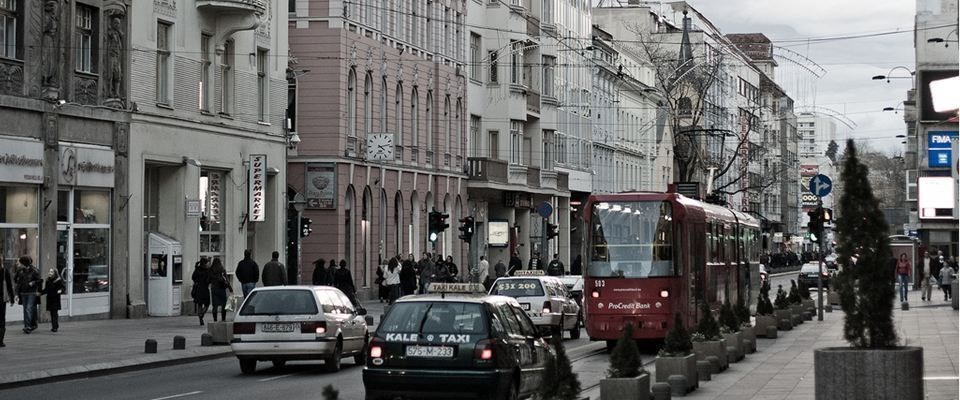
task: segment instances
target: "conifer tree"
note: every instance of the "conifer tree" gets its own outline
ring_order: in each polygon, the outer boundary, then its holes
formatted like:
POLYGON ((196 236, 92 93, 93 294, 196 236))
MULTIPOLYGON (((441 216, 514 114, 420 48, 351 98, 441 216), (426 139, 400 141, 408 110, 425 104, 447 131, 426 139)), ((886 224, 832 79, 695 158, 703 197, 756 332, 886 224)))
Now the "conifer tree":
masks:
POLYGON ((740 322, 735 313, 732 306, 727 299, 721 306, 719 314, 719 321, 725 328, 731 332, 736 332, 740 330, 740 322))
POLYGON ((690 334, 684 326, 684 322, 680 314, 676 312, 675 317, 674 325, 665 337, 664 346, 662 353, 665 356, 671 356, 682 357, 691 353, 692 349, 692 344, 690 334))
POLYGON ((610 366, 607 372, 608 378, 631 378, 639 376, 643 372, 640 354, 637 345, 633 337, 633 325, 628 323, 624 327, 623 332, 611 354, 610 359, 610 366))
POLYGON ((701 311, 702 316, 697 326, 697 333, 700 333, 707 340, 720 340, 720 328, 709 307, 706 301, 703 301, 701 311))
POLYGON ((775 299, 774 304, 778 310, 786 310, 789 306, 789 301, 787 298, 786 292, 782 289, 782 285, 778 285, 778 291, 775 299))
POLYGON ((791 287, 789 292, 788 299, 789 303, 794 304, 799 304, 802 302, 796 282, 793 280, 791 280, 791 287))
POLYGON ((338 400, 339 396, 339 391, 335 389, 332 385, 328 384, 328 385, 324 386, 321 393, 324 400, 338 400))
POLYGON ((844 337, 852 346, 862 348, 881 348, 897 346, 897 338, 892 317, 894 298, 896 293, 890 259, 890 247, 887 224, 880 209, 878 200, 874 197, 868 177, 868 168, 860 161, 853 141, 849 139, 844 157, 841 180, 845 189, 838 202, 838 213, 840 217, 836 219, 838 262, 843 268, 834 280, 840 295, 841 307, 845 314, 844 337))
POLYGON ((770 286, 769 282, 765 282, 761 287, 757 305, 757 315, 772 315, 774 311, 773 305, 769 298, 769 294, 770 286))

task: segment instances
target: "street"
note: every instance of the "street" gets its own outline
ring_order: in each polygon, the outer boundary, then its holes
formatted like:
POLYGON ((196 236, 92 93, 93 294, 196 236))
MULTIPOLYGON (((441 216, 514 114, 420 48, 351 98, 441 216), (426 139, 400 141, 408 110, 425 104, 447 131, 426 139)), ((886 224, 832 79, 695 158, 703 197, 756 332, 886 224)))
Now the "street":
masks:
MULTIPOLYGON (((361 373, 361 367, 355 366, 351 360, 344 359, 342 370, 333 374, 322 372, 321 363, 292 362, 281 368, 275 368, 269 363, 259 363, 257 372, 251 375, 242 375, 235 357, 226 357, 218 359, 175 366, 36 385, 0 391, 0 400, 12 399, 61 399, 68 398, 73 400, 124 399, 155 400, 179 398, 216 399, 263 398, 300 398, 312 393, 311 398, 318 398, 323 387, 330 384, 340 391, 340 400, 362 400, 364 396, 361 373)), ((585 335, 581 339, 564 341, 575 372, 578 373, 584 393, 596 386, 608 367, 608 356, 603 350, 603 342, 590 342, 585 335)), ((643 354, 645 364, 653 361, 654 354, 643 354)))

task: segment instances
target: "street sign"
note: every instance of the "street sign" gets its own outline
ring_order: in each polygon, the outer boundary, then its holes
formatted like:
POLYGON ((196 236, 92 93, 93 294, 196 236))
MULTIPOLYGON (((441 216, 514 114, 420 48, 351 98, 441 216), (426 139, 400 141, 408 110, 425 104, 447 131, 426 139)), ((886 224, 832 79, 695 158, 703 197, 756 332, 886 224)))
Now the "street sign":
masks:
POLYGON ((828 176, 821 174, 819 174, 810 179, 809 189, 811 193, 812 193, 818 197, 825 197, 831 192, 832 188, 832 182, 828 176))
POLYGON ((552 205, 548 202, 545 201, 538 205, 536 209, 539 215, 544 218, 548 218, 552 213, 553 209, 552 205))

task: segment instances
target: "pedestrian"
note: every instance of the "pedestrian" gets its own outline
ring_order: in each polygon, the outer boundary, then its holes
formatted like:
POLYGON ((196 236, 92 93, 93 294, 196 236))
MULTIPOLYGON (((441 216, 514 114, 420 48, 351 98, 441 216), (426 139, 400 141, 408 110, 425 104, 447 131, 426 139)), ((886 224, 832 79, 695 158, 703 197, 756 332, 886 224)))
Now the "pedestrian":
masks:
POLYGON ((236 273, 237 278, 241 284, 242 293, 245 299, 256 286, 260 279, 260 272, 258 264, 251 258, 251 251, 248 249, 244 251, 244 258, 237 264, 236 273))
POLYGON ((226 306, 228 299, 227 292, 233 293, 232 285, 224 267, 219 257, 214 257, 209 271, 211 287, 211 300, 213 320, 217 323, 217 317, 218 307, 221 314, 221 321, 226 322, 226 306))
POLYGON ((447 263, 443 259, 442 257, 438 257, 435 264, 435 273, 432 281, 437 282, 444 283, 448 283, 451 281, 451 277, 447 263))
POLYGON ((386 300, 389 300, 389 289, 385 281, 385 271, 387 266, 382 264, 377 266, 377 270, 376 273, 377 277, 374 282, 377 286, 378 290, 378 299, 381 304, 386 300))
POLYGON ((534 252, 533 256, 531 258, 528 262, 528 269, 531 270, 541 270, 543 269, 542 260, 541 261, 539 252, 534 252))
POLYGON ((326 273, 327 283, 324 285, 331 286, 335 286, 335 276, 337 268, 337 261, 332 258, 329 262, 328 268, 326 269, 326 273))
POLYGON ((920 282, 921 286, 921 301, 932 301, 932 291, 930 283, 930 275, 932 260, 931 254, 929 252, 925 252, 923 261, 924 265, 920 282))
POLYGON ((495 278, 505 277, 508 276, 508 272, 507 267, 502 261, 503 260, 498 260, 498 262, 495 266, 494 268, 495 272, 494 274, 495 278))
POLYGON ((512 275, 514 271, 522 270, 523 269, 522 265, 522 261, 519 256, 520 253, 514 252, 511 256, 509 263, 509 267, 507 271, 507 275, 512 275))
POLYGON ((314 268, 312 275, 311 283, 316 286, 326 285, 328 280, 329 280, 326 276, 327 272, 326 270, 325 259, 319 258, 313 262, 314 268))
POLYGON ((279 262, 279 252, 273 250, 272 255, 272 259, 263 268, 262 278, 263 286, 282 286, 287 284, 287 277, 286 270, 283 264, 279 262))
POLYGON ((415 293, 417 288, 417 277, 414 265, 414 258, 413 254, 409 254, 409 258, 402 261, 399 277, 400 280, 401 296, 411 295, 415 293))
POLYGON ((7 304, 12 307, 16 300, 16 292, 14 291, 13 276, 4 265, 0 261, 0 347, 5 347, 4 339, 6 328, 6 314, 7 304))
POLYGON ((419 294, 426 294, 429 285, 433 279, 435 272, 435 264, 431 258, 429 252, 423 252, 423 256, 419 262, 419 271, 420 282, 419 294))
POLYGON ((356 291, 351 272, 347 267, 347 262, 342 258, 339 263, 339 268, 336 270, 334 278, 334 286, 345 294, 350 300, 355 307, 358 303, 355 297, 355 293, 356 291))
POLYGON ((480 256, 479 260, 479 264, 477 270, 477 283, 481 283, 485 285, 487 280, 490 275, 490 263, 486 260, 485 256, 480 256))
POLYGON ((900 295, 900 302, 908 302, 908 287, 910 280, 910 275, 912 268, 911 264, 907 257, 906 253, 901 253, 900 257, 896 264, 896 271, 900 287, 899 293, 900 295))
POLYGON ((446 265, 448 270, 449 276, 448 282, 455 283, 459 282, 459 270, 452 256, 448 255, 446 259, 446 265))
POLYGON ((548 275, 553 276, 561 276, 565 273, 565 268, 562 262, 559 258, 559 254, 555 252, 553 260, 549 264, 547 270, 548 275))
POLYGON ((62 279, 56 269, 50 269, 41 293, 45 294, 46 304, 46 310, 50 313, 51 323, 51 332, 57 332, 59 328, 59 324, 58 313, 61 308, 61 302, 60 298, 61 294, 65 293, 65 285, 62 279))
POLYGON ((33 264, 32 258, 28 256, 21 256, 18 261, 20 265, 16 273, 15 280, 20 303, 23 307, 23 313, 24 333, 28 334, 37 328, 37 304, 39 292, 42 284, 42 280, 38 269, 33 264))
POLYGON ((195 265, 194 270, 192 275, 193 287, 191 294, 194 301, 195 311, 198 316, 200 325, 204 326, 204 317, 210 305, 210 277, 207 257, 202 257, 195 265))
POLYGON ((385 285, 388 289, 388 304, 391 305, 400 297, 400 276, 401 268, 397 259, 398 258, 392 258, 388 263, 387 267, 384 271, 384 279, 385 285))
POLYGON ((941 277, 940 286, 944 294, 944 301, 952 300, 952 283, 956 278, 955 262, 952 257, 948 262, 946 262, 940 272, 941 277))
POLYGON ((582 275, 582 256, 578 254, 575 259, 573 263, 571 265, 570 274, 573 275, 582 275))

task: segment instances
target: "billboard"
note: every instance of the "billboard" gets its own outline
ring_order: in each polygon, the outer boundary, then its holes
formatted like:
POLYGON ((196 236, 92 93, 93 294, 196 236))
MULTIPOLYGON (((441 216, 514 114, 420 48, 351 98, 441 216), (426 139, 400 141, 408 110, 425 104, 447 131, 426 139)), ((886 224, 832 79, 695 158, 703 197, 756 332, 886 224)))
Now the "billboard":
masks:
POLYGON ((952 159, 951 142, 957 137, 958 131, 928 131, 927 136, 928 167, 933 168, 950 168, 952 159))
POLYGON ((918 180, 918 205, 919 217, 922 219, 954 219, 954 207, 956 207, 956 191, 954 178, 950 176, 942 177, 920 177, 918 180))
POLYGON ((918 98, 916 103, 920 105, 920 121, 946 121, 951 118, 956 117, 956 112, 950 111, 938 112, 934 110, 934 106, 930 88, 929 87, 931 82, 958 76, 958 70, 921 70, 916 72, 918 77, 917 94, 918 98))
POLYGON ((799 170, 800 176, 805 177, 813 177, 819 173, 819 165, 814 165, 805 164, 800 166, 799 170))

